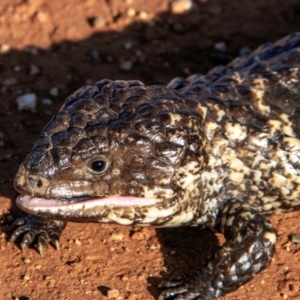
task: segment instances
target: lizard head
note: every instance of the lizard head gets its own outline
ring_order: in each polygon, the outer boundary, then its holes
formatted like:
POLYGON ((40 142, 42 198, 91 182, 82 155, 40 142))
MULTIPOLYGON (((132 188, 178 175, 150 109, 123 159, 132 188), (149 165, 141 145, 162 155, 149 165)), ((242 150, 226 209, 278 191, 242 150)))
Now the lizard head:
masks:
POLYGON ((146 87, 139 81, 116 81, 102 80, 93 86, 83 87, 68 98, 58 113, 45 127, 33 148, 19 168, 15 180, 15 189, 21 193, 16 202, 20 208, 30 213, 60 219, 83 221, 88 219, 92 221, 115 222, 123 224, 141 224, 173 225, 172 220, 180 215, 180 223, 188 223, 193 219, 193 215, 201 200, 201 184, 199 180, 202 168, 206 165, 208 159, 205 150, 206 139, 200 130, 206 110, 195 100, 184 99, 178 92, 163 86, 146 87))

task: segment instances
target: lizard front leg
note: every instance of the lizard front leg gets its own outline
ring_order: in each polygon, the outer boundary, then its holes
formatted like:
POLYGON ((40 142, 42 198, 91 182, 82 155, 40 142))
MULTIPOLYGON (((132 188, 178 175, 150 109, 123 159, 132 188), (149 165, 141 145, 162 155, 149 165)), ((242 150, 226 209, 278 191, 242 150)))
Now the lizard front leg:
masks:
POLYGON ((277 238, 276 232, 267 218, 257 209, 246 203, 236 200, 232 200, 224 204, 219 214, 216 229, 224 234, 226 241, 223 245, 208 261, 199 271, 164 282, 160 285, 167 289, 161 293, 159 300, 167 299, 184 300, 190 300, 194 299, 209 300, 214 299, 233 291, 246 282, 253 278, 254 275, 266 267, 270 262, 275 249, 275 245, 277 238))

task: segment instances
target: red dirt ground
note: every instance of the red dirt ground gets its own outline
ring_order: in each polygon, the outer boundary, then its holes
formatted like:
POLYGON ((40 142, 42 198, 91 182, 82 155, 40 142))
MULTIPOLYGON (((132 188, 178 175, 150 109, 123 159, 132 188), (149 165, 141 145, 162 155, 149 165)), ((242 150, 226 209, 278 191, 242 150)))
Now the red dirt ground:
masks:
MULTIPOLYGON (((174 77, 206 72, 218 63, 235 57, 243 46, 253 48, 264 42, 273 41, 300 28, 300 1, 292 0, 230 0, 195 0, 192 11, 178 15, 170 1, 162 0, 143 1, 138 0, 0 0, 0 168, 2 229, 6 232, 11 222, 20 214, 13 204, 17 194, 13 188, 14 174, 37 138, 40 131, 64 101, 65 97, 81 86, 103 78, 120 79, 139 79, 148 84, 165 84, 174 77), (15 98, 29 92, 36 93, 38 101, 36 112, 18 111, 15 98), (213 46, 219 42, 226 42, 228 52, 222 61, 213 46), (51 105, 42 104, 45 97, 53 100, 51 105), (57 95, 49 94, 50 88, 56 88, 57 95)), ((0 299, 106 299, 107 289, 116 289, 119 295, 112 299, 145 300, 157 298, 159 291, 157 286, 161 278, 195 269, 222 241, 222 237, 207 230, 201 231, 194 228, 170 229, 137 228, 98 224, 79 224, 69 223, 61 239, 61 251, 56 251, 48 246, 42 258, 33 248, 21 253, 18 245, 8 242, 3 232, 0 239, 0 299)), ((270 218, 279 233, 279 242, 271 266, 237 291, 221 299, 227 300, 260 299, 300 299, 300 247, 288 241, 289 233, 300 233, 299 211, 270 218)))

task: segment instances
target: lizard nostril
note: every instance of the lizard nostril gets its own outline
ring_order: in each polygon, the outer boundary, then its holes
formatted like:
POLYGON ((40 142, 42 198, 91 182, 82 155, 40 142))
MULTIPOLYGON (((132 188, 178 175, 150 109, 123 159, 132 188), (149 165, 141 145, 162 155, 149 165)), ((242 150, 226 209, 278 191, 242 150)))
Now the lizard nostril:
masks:
POLYGON ((39 179, 37 183, 37 187, 40 188, 43 186, 43 183, 41 179, 39 179))

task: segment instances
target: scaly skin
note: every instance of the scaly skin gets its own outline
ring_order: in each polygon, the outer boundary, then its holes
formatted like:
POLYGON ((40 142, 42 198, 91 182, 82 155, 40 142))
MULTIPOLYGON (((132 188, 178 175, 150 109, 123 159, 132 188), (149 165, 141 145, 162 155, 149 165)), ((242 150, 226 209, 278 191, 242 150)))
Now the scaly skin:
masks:
POLYGON ((213 299, 235 290, 269 264, 276 245, 276 232, 265 215, 300 208, 300 93, 300 34, 293 34, 274 44, 263 45, 247 57, 237 59, 226 67, 217 67, 206 76, 194 75, 186 79, 176 78, 167 86, 146 86, 138 81, 117 81, 103 80, 92 86, 82 88, 69 97, 58 113, 48 124, 16 175, 15 187, 21 194, 17 201, 20 208, 39 217, 30 217, 13 233, 13 239, 24 233, 23 245, 32 244, 34 236, 46 236, 49 229, 47 218, 62 221, 52 221, 51 234, 47 241, 43 238, 42 245, 55 240, 60 234, 66 221, 93 222, 113 222, 121 224, 150 225, 163 227, 193 225, 211 228, 224 234, 226 242, 198 272, 161 283, 165 288, 159 299, 213 299))

